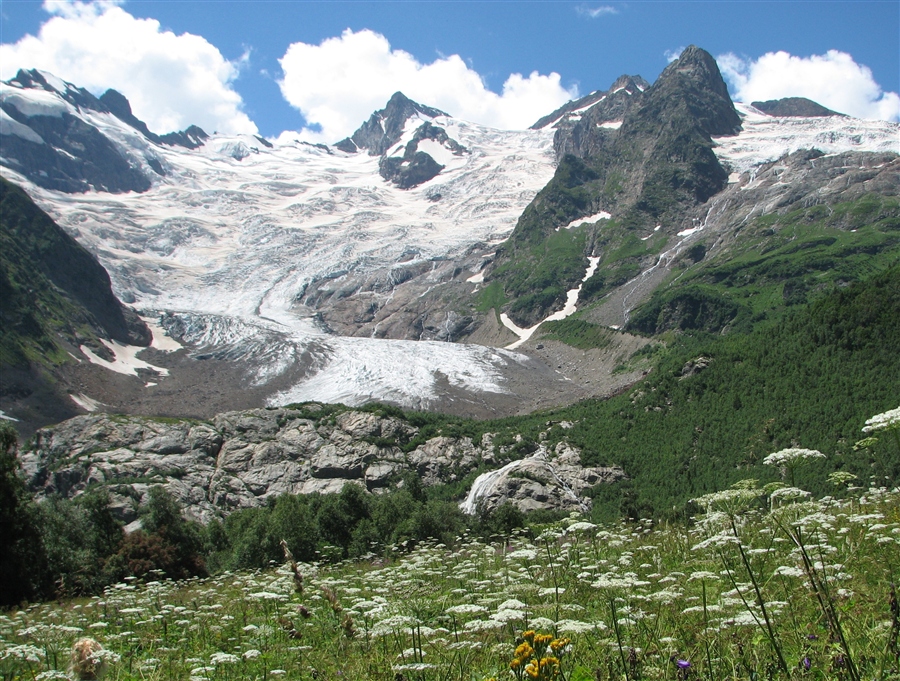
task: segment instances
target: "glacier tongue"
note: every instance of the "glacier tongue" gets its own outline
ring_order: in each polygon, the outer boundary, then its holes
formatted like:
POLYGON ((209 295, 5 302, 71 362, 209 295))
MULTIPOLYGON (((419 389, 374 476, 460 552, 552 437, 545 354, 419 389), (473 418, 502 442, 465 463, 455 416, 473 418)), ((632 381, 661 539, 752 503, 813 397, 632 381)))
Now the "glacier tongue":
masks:
MULTIPOLYGON (((308 300, 303 294, 314 284, 389 273, 400 263, 407 268, 419 262, 426 271, 430 264, 465 255, 474 244, 496 244, 507 237, 524 208, 555 172, 551 131, 500 131, 439 115, 434 121, 470 152, 454 159, 436 178, 414 189, 400 190, 380 178, 377 157, 304 144, 285 135, 267 145, 250 136, 212 136, 197 150, 155 144, 110 114, 80 109, 54 96, 52 105, 100 130, 132 164, 154 179, 148 192, 69 194, 37 187, 7 167, 2 173, 27 187, 37 203, 97 256, 109 273, 117 296, 139 309, 156 311, 170 335, 191 346, 198 357, 232 361, 244 367, 249 386, 261 386, 278 377, 292 376, 292 388, 281 383, 269 403, 314 399, 358 404, 375 398, 413 407, 433 405, 447 390, 510 396, 506 373, 524 370, 525 357, 480 346, 335 336, 315 321, 329 297, 308 300)), ((5 94, 25 110, 46 113, 48 93, 25 89, 5 94)))

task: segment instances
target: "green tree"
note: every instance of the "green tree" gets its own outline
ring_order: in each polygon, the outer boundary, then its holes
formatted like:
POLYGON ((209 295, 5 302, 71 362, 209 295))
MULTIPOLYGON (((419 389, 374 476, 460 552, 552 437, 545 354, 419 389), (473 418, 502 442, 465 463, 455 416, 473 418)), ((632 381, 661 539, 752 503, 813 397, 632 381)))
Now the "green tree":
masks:
POLYGON ((46 561, 38 527, 36 509, 19 474, 19 463, 17 457, 17 432, 7 421, 0 421, 0 606, 11 606, 40 594, 46 561))

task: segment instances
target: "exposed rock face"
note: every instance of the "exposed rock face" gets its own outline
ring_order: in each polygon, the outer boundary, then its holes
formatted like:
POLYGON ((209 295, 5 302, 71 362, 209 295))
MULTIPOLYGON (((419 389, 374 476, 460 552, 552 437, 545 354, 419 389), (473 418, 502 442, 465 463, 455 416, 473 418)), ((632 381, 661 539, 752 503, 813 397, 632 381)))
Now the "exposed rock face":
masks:
POLYGON ((110 114, 137 130, 150 142, 196 148, 208 137, 202 129, 192 126, 184 131, 160 136, 150 132, 145 123, 133 116, 128 100, 117 91, 109 90, 99 99, 86 90, 57 80, 36 70, 20 70, 16 77, 5 83, 0 98, 0 115, 4 163, 41 187, 70 193, 83 192, 93 189, 114 193, 147 191, 152 185, 153 174, 166 175, 161 161, 150 152, 144 157, 152 172, 142 170, 125 154, 117 143, 106 136, 101 130, 74 114, 80 111, 110 114), (39 98, 20 96, 22 90, 44 91, 39 98))
POLYGON ((567 104, 549 116, 538 121, 531 127, 537 130, 550 124, 555 129, 554 148, 558 162, 568 153, 581 158, 594 156, 612 139, 627 114, 641 102, 641 94, 651 86, 640 76, 623 75, 618 78, 606 92, 596 92, 567 104))
MULTIPOLYGON (((174 132, 163 135, 158 135, 150 131, 145 123, 133 115, 129 102, 125 96, 113 89, 108 89, 99 99, 108 109, 115 116, 140 132, 149 140, 158 144, 165 144, 193 149, 200 147, 209 136, 200 127, 192 125, 182 132, 174 132)), ((264 144, 272 145, 264 139, 258 138, 264 144)))
POLYGON ((750 103, 753 107, 763 112, 774 116, 799 117, 844 116, 844 115, 829 109, 811 100, 801 97, 789 97, 776 100, 758 101, 750 103))
POLYGON ((430 140, 445 148, 448 153, 458 156, 466 152, 465 147, 449 137, 444 129, 427 120, 417 127, 411 138, 407 129, 411 119, 434 118, 448 115, 437 109, 421 105, 411 100, 398 91, 391 98, 384 109, 377 111, 351 136, 335 144, 336 148, 351 154, 366 149, 370 156, 380 156, 379 171, 382 177, 402 189, 409 189, 422 184, 435 177, 446 167, 430 154, 419 148, 421 141, 430 140))
MULTIPOLYGON (((415 472, 427 486, 453 481, 482 464, 498 465, 505 451, 496 453, 490 435, 477 444, 469 438, 433 437, 406 453, 394 443, 407 442, 419 431, 401 419, 357 411, 346 411, 314 421, 317 406, 313 404, 300 409, 260 409, 220 414, 210 422, 99 415, 79 416, 36 433, 33 448, 20 456, 32 488, 43 494, 77 495, 95 484, 109 489, 116 514, 125 522, 133 522, 152 485, 161 484, 183 505, 188 516, 205 522, 238 509, 258 506, 283 493, 336 493, 346 484, 356 484, 374 492, 397 485, 403 472, 415 472)), ((492 507, 509 499, 525 510, 583 508, 591 502, 581 497, 586 487, 622 476, 621 469, 581 468, 578 451, 563 444, 542 458, 532 456, 504 472, 477 501, 492 507)))
POLYGON ((428 181, 438 175, 445 166, 440 164, 429 154, 419 150, 419 143, 425 140, 433 140, 442 146, 455 156, 459 156, 466 152, 465 148, 456 141, 450 138, 444 129, 429 122, 425 122, 416 131, 412 138, 403 148, 403 155, 384 155, 379 164, 379 170, 382 177, 403 189, 408 189, 428 181))
POLYGON ((644 91, 629 76, 619 79, 606 98, 590 106, 571 129, 561 128, 556 150, 572 149, 561 158, 554 177, 525 209, 508 241, 498 249, 497 256, 485 275, 485 282, 498 282, 509 299, 521 298, 504 310, 519 327, 529 327, 563 305, 567 291, 578 286, 589 253, 578 254, 579 264, 568 263, 552 286, 548 286, 535 259, 538 248, 550 236, 578 218, 605 211, 627 229, 651 229, 656 225, 670 224, 726 187, 729 174, 714 155, 712 136, 737 134, 742 124, 713 57, 693 45, 663 71, 655 83, 644 91), (619 127, 602 127, 602 119, 622 111, 619 127))
POLYGON ((583 467, 580 463, 580 455, 578 451, 565 443, 560 442, 551 451, 542 445, 535 453, 523 459, 512 462, 498 470, 483 474, 476 479, 466 500, 461 505, 464 511, 473 513, 481 509, 492 510, 506 502, 511 502, 523 512, 549 508, 586 512, 590 510, 591 500, 584 494, 590 487, 602 483, 610 483, 625 477, 624 471, 618 467, 583 467))
POLYGON ((448 115, 446 113, 434 108, 421 105, 409 99, 401 92, 396 92, 391 98, 384 109, 375 112, 352 136, 337 143, 335 147, 349 153, 366 149, 371 156, 381 155, 400 140, 408 119, 418 114, 431 118, 448 115))

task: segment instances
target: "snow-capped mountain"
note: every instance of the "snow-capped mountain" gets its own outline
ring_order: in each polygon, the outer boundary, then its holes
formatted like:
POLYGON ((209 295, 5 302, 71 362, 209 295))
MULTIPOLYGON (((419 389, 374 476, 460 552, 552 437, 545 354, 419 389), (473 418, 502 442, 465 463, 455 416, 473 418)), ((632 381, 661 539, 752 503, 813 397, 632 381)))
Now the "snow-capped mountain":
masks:
MULTIPOLYGON (((373 399, 475 415, 523 411, 592 394, 568 369, 563 356, 500 350, 526 333, 483 302, 485 272, 526 209, 554 175, 562 157, 602 155, 610 140, 635 128, 630 117, 648 101, 649 84, 638 76, 621 78, 606 92, 596 92, 553 113, 527 131, 503 131, 465 122, 397 94, 351 137, 333 146, 312 145, 282 136, 278 141, 249 136, 210 135, 197 128, 162 136, 150 132, 117 92, 98 97, 42 72, 22 72, 0 87, 0 164, 3 176, 24 187, 36 202, 95 255, 109 272, 115 294, 149 318, 156 331, 155 352, 135 358, 136 349, 109 344, 117 359, 109 365, 131 381, 106 394, 101 380, 84 380, 85 390, 69 388, 81 406, 108 400, 146 411, 186 413, 315 399, 358 404, 373 399), (204 366, 238 382, 245 395, 221 396, 229 381, 211 378, 203 385, 204 366)), ((728 191, 738 191, 742 174, 755 175, 787 152, 813 147, 829 155, 850 151, 899 153, 898 125, 832 116, 772 116, 743 104, 725 126, 730 133, 710 142, 718 160, 733 174, 728 191)), ((578 310, 602 254, 590 250, 572 273, 571 294, 555 313, 557 319, 578 310)), ((665 225, 667 244, 648 254, 637 271, 662 270, 663 256, 687 247, 693 235, 679 225, 665 225)), ((605 224, 617 208, 592 201, 551 229, 605 224)), ((98 358, 82 352, 76 373, 97 367, 98 358)), ((607 391, 634 378, 626 373, 602 384, 607 391)), ((614 316, 600 316, 605 323, 618 325, 614 316)), ((646 299, 652 287, 630 301, 646 299)))

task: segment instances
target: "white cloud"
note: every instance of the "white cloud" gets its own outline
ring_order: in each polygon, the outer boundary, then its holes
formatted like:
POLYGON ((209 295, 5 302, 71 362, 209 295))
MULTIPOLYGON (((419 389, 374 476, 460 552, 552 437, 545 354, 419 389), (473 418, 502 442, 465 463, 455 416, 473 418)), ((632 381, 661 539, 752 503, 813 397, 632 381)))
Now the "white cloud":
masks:
POLYGON ((813 55, 809 57, 798 57, 783 51, 765 54, 756 61, 738 57, 731 53, 719 56, 717 60, 724 77, 730 82, 736 99, 747 102, 777 99, 788 97, 805 97, 833 110, 859 118, 896 121, 900 120, 900 96, 894 92, 884 92, 867 66, 856 63, 851 55, 837 50, 830 50, 824 55, 813 55))
POLYGON ((683 45, 673 50, 666 50, 664 53, 665 59, 666 57, 668 63, 671 63, 678 59, 683 51, 686 49, 683 45))
POLYGON ((501 95, 489 90, 480 75, 466 64, 459 55, 443 56, 428 64, 422 64, 405 51, 392 49, 386 37, 369 30, 354 31, 347 29, 338 37, 329 38, 318 44, 292 43, 280 61, 285 76, 279 83, 285 99, 302 112, 308 122, 320 126, 322 131, 303 130, 304 137, 311 141, 333 143, 349 135, 376 110, 382 108, 393 93, 399 91, 421 104, 438 108, 458 118, 502 129, 523 129, 577 95, 577 88, 566 89, 561 85, 559 74, 542 75, 534 71, 527 77, 512 73, 504 83, 501 95))
POLYGON ((136 18, 119 7, 116 1, 80 2, 69 0, 46 0, 43 8, 52 15, 41 27, 37 36, 27 35, 17 42, 0 45, 0 79, 12 78, 19 68, 39 68, 98 94, 109 88, 117 89, 128 98, 137 117, 145 121, 151 130, 162 133, 183 129, 195 123, 208 131, 256 133, 256 125, 241 111, 242 97, 230 87, 248 55, 232 62, 225 59, 217 48, 201 37, 187 33, 180 35, 162 30, 157 20, 136 18))
POLYGON ((591 7, 587 5, 580 5, 575 9, 580 15, 587 16, 593 19, 603 16, 610 15, 614 15, 619 13, 615 7, 606 5, 595 7, 591 7))

